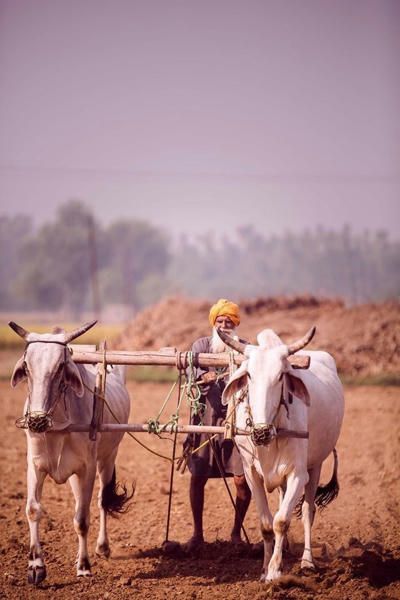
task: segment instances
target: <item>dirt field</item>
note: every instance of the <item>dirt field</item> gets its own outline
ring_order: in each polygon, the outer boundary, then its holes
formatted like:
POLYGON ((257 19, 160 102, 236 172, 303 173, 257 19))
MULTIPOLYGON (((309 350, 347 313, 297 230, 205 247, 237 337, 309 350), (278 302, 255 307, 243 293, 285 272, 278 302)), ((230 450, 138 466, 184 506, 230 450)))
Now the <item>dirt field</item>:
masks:
MULTIPOLYGON (((290 532, 291 554, 285 558, 285 575, 279 585, 268 586, 258 582, 262 558, 247 548, 234 548, 228 542, 232 518, 232 508, 222 481, 209 481, 207 488, 205 519, 206 547, 197 557, 166 556, 160 551, 165 535, 170 463, 144 451, 136 442, 125 436, 118 459, 118 478, 129 482, 136 478, 137 485, 134 503, 130 512, 119 520, 111 521, 112 558, 108 560, 95 559, 94 548, 98 522, 97 509, 93 500, 90 545, 94 577, 86 579, 76 579, 74 565, 77 543, 72 524, 73 507, 72 494, 68 486, 58 486, 49 481, 45 484, 44 495, 45 514, 41 526, 48 576, 39 588, 31 588, 27 583, 28 529, 24 513, 25 493, 25 435, 14 427, 14 419, 21 415, 25 391, 23 387, 11 390, 7 381, 0 381, 2 407, 1 416, 1 572, 0 597, 10 599, 64 598, 117 599, 132 597, 155 599, 188 598, 260 599, 269 598, 323 599, 400 598, 400 490, 399 481, 400 447, 399 436, 400 388, 359 387, 346 389, 346 409, 344 425, 338 448, 339 453, 341 490, 338 499, 315 519, 313 543, 318 569, 316 574, 301 574, 299 567, 302 535, 299 522, 293 522, 290 532), (213 506, 213 518, 207 509, 213 506)), ((170 384, 130 383, 132 401, 131 422, 141 422, 156 416, 170 384)), ((175 475, 170 539, 185 542, 191 534, 191 518, 188 500, 189 475, 175 475)), ((255 508, 251 505, 245 524, 250 540, 255 543, 260 539, 255 508)), ((141 441, 162 453, 171 453, 172 443, 139 433, 141 441)), ((325 481, 330 475, 331 465, 327 464, 323 474, 325 481)), ((173 402, 165 414, 170 415, 174 410, 173 402)))

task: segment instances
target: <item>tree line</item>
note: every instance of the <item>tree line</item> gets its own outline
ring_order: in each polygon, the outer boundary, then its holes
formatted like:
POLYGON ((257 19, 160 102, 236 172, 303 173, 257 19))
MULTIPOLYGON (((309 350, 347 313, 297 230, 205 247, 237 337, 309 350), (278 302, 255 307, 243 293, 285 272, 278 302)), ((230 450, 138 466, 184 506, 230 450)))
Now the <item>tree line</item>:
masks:
POLYGON ((103 308, 108 305, 119 304, 138 309, 155 302, 166 295, 177 294, 214 299, 223 296, 235 298, 308 293, 326 297, 342 297, 351 304, 399 297, 400 287, 400 242, 391 240, 384 231, 354 234, 348 226, 339 231, 328 230, 321 227, 299 233, 288 232, 280 236, 264 236, 251 226, 240 227, 233 236, 217 236, 209 232, 194 239, 184 236, 175 242, 161 229, 145 221, 121 219, 103 227, 81 201, 71 200, 61 206, 54 219, 35 229, 29 216, 0 216, 0 310, 63 310, 76 318, 84 311, 103 308))

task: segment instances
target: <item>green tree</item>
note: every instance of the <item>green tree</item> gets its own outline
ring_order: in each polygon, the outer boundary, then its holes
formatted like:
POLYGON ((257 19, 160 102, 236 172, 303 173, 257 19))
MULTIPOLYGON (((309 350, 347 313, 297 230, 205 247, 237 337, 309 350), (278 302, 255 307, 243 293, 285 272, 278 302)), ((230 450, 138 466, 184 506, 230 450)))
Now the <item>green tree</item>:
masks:
POLYGON ((138 308, 152 301, 158 300, 163 294, 163 281, 167 285, 165 274, 170 259, 168 247, 168 239, 161 230, 143 221, 130 220, 114 222, 105 232, 104 239, 104 248, 107 265, 101 274, 103 292, 108 301, 121 303, 138 308), (155 277, 161 285, 155 285, 155 277))
POLYGON ((80 314, 87 306, 87 300, 91 279, 91 272, 89 242, 89 225, 93 220, 93 216, 81 201, 71 200, 61 206, 54 222, 48 223, 41 227, 37 234, 29 239, 25 244, 22 251, 23 263, 16 284, 16 289, 20 295, 27 295, 35 308, 50 309, 63 308, 69 311, 76 318, 80 318, 80 314))

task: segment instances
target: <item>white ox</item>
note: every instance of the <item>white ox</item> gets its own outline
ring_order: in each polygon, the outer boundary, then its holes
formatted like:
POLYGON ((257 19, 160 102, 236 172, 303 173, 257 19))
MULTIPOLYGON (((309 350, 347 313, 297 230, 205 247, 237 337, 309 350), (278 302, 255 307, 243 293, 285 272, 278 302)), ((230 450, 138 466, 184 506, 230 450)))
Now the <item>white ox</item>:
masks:
POLYGON ((272 330, 265 330, 258 335, 257 340, 260 346, 244 345, 220 331, 220 337, 230 346, 249 356, 229 380, 223 394, 223 402, 227 404, 234 394, 248 385, 248 398, 238 404, 236 415, 236 426, 252 432, 251 436, 241 435, 235 437, 243 462, 245 475, 258 509, 264 545, 264 560, 261 580, 271 581, 282 575, 282 551, 293 510, 302 503, 302 517, 304 528, 305 544, 301 564, 302 568, 315 568, 311 548, 311 530, 315 513, 315 504, 322 507, 335 498, 338 492, 336 444, 340 432, 344 411, 343 389, 338 376, 334 359, 328 353, 320 351, 300 352, 311 358, 309 370, 294 371, 288 360, 288 356, 302 349, 311 339, 316 331, 314 327, 300 340, 287 347, 272 330), (322 463, 334 451, 334 469, 331 481, 324 486, 318 486, 322 463), (273 518, 269 508, 265 489, 270 492, 279 487, 280 493, 280 506, 273 518))
MULTIPOLYGON (((77 576, 92 575, 87 546, 91 500, 97 467, 100 480, 99 504, 100 512, 100 527, 96 549, 97 554, 108 557, 110 553, 106 524, 106 515, 124 512, 129 498, 126 488, 116 483, 115 463, 117 452, 123 433, 111 433, 97 434, 95 441, 90 440, 87 432, 67 432, 63 430, 71 423, 91 423, 93 408, 93 393, 96 375, 95 368, 75 364, 66 345, 92 327, 97 321, 93 321, 69 334, 57 328, 53 334, 30 333, 11 321, 9 326, 26 341, 25 352, 15 366, 11 381, 13 387, 23 380, 28 380, 28 393, 24 413, 27 441, 27 497, 26 510, 30 531, 30 546, 28 572, 28 582, 37 585, 46 578, 46 571, 39 536, 39 523, 42 515, 41 500, 43 484, 47 474, 59 485, 69 480, 75 499, 74 527, 78 537, 77 576)), ((130 400, 125 384, 124 370, 115 369, 107 377, 105 397, 117 419, 125 424, 129 418, 130 400)), ((106 405, 104 409, 104 423, 116 422, 106 405)))

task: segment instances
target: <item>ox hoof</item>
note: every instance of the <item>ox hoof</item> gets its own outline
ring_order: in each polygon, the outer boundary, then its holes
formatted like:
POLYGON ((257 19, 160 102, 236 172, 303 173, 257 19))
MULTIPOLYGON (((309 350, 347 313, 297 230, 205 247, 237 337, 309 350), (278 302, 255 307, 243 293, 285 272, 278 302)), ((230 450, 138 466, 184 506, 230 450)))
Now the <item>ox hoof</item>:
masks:
POLYGON ((92 576, 92 572, 90 570, 86 569, 78 569, 77 572, 77 577, 90 577, 92 576))
POLYGON ((110 548, 108 544, 102 544, 98 546, 97 545, 95 552, 98 557, 106 558, 107 559, 110 557, 111 553, 111 552, 110 548))
POLYGON ((271 583, 275 581, 281 577, 282 576, 282 572, 278 570, 279 571, 273 571, 268 573, 265 580, 266 583, 271 583))
POLYGON ((303 570, 316 571, 316 568, 313 562, 306 559, 302 559, 301 564, 301 569, 303 570))
POLYGON ((77 566, 77 577, 89 577, 92 575, 91 570, 91 566, 89 561, 88 558, 82 558, 80 562, 77 566))
POLYGON ((202 536, 191 536, 193 537, 189 539, 189 541, 182 545, 182 547, 183 551, 187 554, 193 553, 198 551, 202 548, 204 544, 204 540, 202 536))
POLYGON ((30 584, 37 585, 41 583, 46 577, 47 573, 46 572, 46 568, 43 564, 43 566, 33 566, 28 568, 28 583, 30 584))
POLYGON ((267 582, 266 581, 266 578, 267 576, 265 572, 263 571, 260 576, 259 581, 263 583, 267 582))

